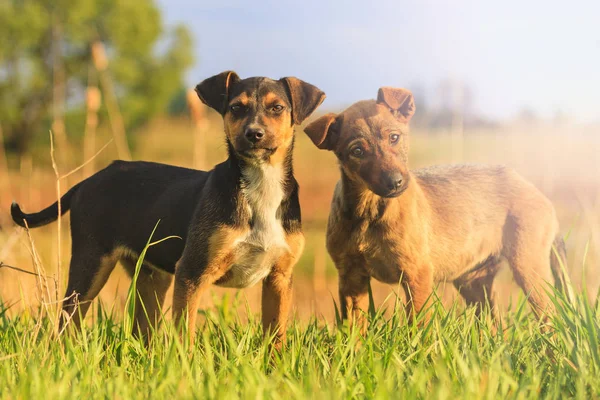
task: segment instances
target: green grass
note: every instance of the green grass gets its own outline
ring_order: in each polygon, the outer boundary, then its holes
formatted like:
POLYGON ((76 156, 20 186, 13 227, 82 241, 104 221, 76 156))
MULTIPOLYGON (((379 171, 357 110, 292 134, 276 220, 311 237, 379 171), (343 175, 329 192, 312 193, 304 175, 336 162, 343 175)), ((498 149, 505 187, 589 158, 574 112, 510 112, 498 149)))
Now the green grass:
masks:
POLYGON ((328 326, 315 320, 303 325, 291 320, 287 344, 281 355, 271 353, 261 336, 261 328, 256 317, 244 324, 227 308, 221 307, 207 314, 194 346, 179 342, 169 321, 163 325, 149 347, 129 334, 131 323, 127 314, 122 322, 101 307, 97 308, 96 323, 76 335, 55 337, 50 319, 46 317, 37 319, 25 313, 8 319, 5 307, 0 306, 0 398, 165 398, 174 396, 186 398, 346 398, 527 398, 598 397, 600 393, 600 351, 598 344, 600 321, 598 308, 580 295, 575 306, 568 305, 556 294, 559 312, 550 323, 555 327, 546 333, 526 310, 524 300, 505 315, 503 329, 494 332, 490 324, 476 318, 472 309, 454 307, 444 310, 438 302, 432 306, 433 318, 423 326, 405 323, 402 310, 386 321, 381 313, 370 316, 371 323, 365 338, 346 326, 328 326))

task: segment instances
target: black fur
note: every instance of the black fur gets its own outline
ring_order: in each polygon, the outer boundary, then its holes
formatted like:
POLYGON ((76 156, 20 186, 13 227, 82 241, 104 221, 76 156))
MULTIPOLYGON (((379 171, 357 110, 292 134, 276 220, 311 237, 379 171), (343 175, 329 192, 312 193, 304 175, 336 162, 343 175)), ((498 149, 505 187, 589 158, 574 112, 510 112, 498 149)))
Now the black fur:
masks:
MULTIPOLYGON (((140 255, 155 226, 159 223, 153 238, 157 240, 169 236, 178 236, 182 239, 170 239, 149 248, 145 261, 170 273, 174 273, 175 264, 181 255, 190 231, 199 236, 197 246, 204 247, 210 233, 219 225, 242 226, 252 223, 240 204, 241 166, 243 162, 232 153, 227 160, 208 172, 149 162, 135 162, 117 161, 72 188, 61 198, 61 213, 71 212, 71 232, 74 250, 78 247, 87 247, 87 241, 92 239, 104 254, 110 254, 116 247, 123 246, 140 255)), ((289 167, 287 171, 285 197, 279 210, 284 229, 288 234, 301 230, 301 219, 298 195, 298 185, 289 167)), ((11 208, 13 220, 22 227, 24 219, 30 228, 41 226, 56 220, 58 216, 58 201, 38 213, 24 214, 15 202, 11 208)))

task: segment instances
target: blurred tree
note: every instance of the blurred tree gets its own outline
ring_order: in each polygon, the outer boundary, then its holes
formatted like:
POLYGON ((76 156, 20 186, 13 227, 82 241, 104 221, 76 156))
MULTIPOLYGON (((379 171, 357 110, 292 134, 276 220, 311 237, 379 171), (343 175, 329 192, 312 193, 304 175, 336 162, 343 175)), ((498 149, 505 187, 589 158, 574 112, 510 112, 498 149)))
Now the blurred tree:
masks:
POLYGON ((131 129, 146 121, 150 116, 167 109, 172 97, 181 91, 185 69, 192 63, 191 52, 192 40, 188 30, 180 25, 166 33, 159 10, 153 0, 122 1, 116 0, 1 0, 0 8, 0 121, 8 148, 19 153, 26 151, 35 135, 46 135, 51 121, 61 114, 61 121, 67 113, 83 115, 85 92, 89 78, 98 72, 91 68, 92 44, 102 42, 106 51, 111 81, 126 127, 131 129))

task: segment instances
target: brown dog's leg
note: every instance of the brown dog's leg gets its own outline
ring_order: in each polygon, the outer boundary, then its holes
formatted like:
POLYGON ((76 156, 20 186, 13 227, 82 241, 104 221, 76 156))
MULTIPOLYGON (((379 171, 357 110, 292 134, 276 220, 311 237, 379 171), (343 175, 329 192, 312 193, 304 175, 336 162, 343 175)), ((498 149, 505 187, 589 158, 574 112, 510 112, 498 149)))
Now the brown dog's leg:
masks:
POLYGON ((89 246, 84 249, 78 248, 76 241, 73 248, 69 271, 68 283, 62 307, 63 311, 59 319, 59 332, 63 330, 66 325, 70 320, 75 328, 79 329, 86 314, 93 301, 107 281, 116 264, 116 259, 111 255, 104 255, 99 251, 89 246))
POLYGON ((495 292, 493 286, 494 279, 500 267, 500 261, 496 259, 491 259, 475 271, 469 272, 455 280, 453 283, 456 288, 464 299, 468 306, 476 306, 476 315, 480 316, 486 305, 489 307, 493 319, 497 322, 499 317, 497 311, 495 303, 495 292))
POLYGON ((512 268, 515 280, 519 285, 527 296, 534 312, 537 318, 542 318, 546 319, 553 311, 553 305, 546 292, 549 288, 547 285, 552 283, 553 278, 550 270, 549 259, 546 255, 536 257, 532 254, 526 255, 522 255, 509 258, 509 263, 512 268))
MULTIPOLYGON (((151 335, 158 325, 161 319, 162 307, 168 290, 173 279, 173 275, 143 265, 139 273, 136 284, 137 294, 135 300, 135 312, 133 333, 138 337, 145 337, 146 342, 150 341, 151 335)), ((121 263, 132 278, 135 272, 135 264, 130 260, 122 260, 121 263)))
MULTIPOLYGON (((415 316, 423 307, 433 292, 433 279, 432 268, 428 266, 424 266, 415 270, 411 273, 405 273, 403 284, 407 296, 406 311, 409 320, 413 320, 415 316)), ((430 317, 427 315, 425 319, 426 320, 430 317)))
POLYGON ((341 266, 335 265, 338 269, 340 306, 343 320, 348 319, 351 326, 355 323, 363 334, 366 330, 366 321, 364 313, 368 306, 368 288, 370 280, 370 276, 366 270, 361 266, 355 264, 341 266))
POLYGON ((552 284, 553 280, 549 256, 555 232, 551 229, 552 223, 548 219, 546 214, 532 212, 535 210, 528 210, 520 215, 508 219, 505 228, 505 244, 504 253, 513 272, 515 280, 528 297, 533 310, 537 317, 546 319, 553 311, 553 305, 546 292, 550 288, 546 285, 552 284))

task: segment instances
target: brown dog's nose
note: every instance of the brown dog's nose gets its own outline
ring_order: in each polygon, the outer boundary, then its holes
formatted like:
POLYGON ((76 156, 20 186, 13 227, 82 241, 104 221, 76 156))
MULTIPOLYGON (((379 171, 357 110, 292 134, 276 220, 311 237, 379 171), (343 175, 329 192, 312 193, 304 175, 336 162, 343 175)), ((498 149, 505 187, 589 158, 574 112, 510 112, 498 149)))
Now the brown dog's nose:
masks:
POLYGON ((252 143, 256 143, 260 141, 264 136, 265 133, 263 129, 257 128, 248 128, 245 133, 245 137, 252 143))
POLYGON ((404 181, 403 175, 400 173, 393 173, 388 176, 387 183, 388 188, 390 191, 394 191, 400 189, 404 181))

